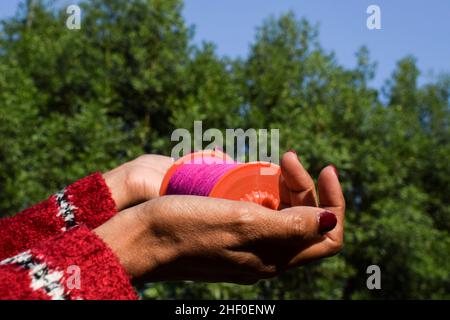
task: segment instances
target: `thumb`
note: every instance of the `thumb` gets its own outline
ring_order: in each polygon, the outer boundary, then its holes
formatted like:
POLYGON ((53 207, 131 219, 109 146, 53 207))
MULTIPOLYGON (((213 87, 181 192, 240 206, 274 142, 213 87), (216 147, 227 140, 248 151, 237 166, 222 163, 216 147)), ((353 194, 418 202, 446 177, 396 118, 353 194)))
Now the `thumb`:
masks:
POLYGON ((293 241, 304 243, 305 240, 310 240, 319 238, 326 233, 335 227, 337 223, 336 215, 332 212, 316 207, 299 206, 285 209, 271 215, 272 222, 271 223, 273 235, 282 240, 288 240, 291 244, 293 241))

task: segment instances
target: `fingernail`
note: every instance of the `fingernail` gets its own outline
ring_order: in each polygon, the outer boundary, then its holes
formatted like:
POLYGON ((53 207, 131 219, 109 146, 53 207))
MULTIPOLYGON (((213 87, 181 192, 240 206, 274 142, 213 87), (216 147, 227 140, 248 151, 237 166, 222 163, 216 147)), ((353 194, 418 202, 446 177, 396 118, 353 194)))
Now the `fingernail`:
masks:
POLYGON ((330 165, 333 169, 337 177, 339 177, 339 172, 335 165, 331 164, 330 165))
POLYGON ((327 211, 324 211, 319 214, 319 233, 324 234, 329 231, 333 229, 335 227, 337 223, 337 219, 335 214, 331 212, 327 211))
POLYGON ((297 153, 294 149, 290 149, 290 150, 287 151, 290 152, 291 152, 297 155, 297 153))

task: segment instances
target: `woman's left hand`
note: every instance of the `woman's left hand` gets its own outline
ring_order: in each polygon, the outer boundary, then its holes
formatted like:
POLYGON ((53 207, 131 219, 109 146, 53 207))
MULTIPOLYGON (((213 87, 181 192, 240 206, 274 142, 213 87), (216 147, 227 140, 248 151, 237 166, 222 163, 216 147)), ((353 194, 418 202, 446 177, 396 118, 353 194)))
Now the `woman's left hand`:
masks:
POLYGON ((129 162, 125 163, 114 169, 103 174, 106 183, 110 189, 118 211, 120 211, 134 205, 150 200, 159 196, 159 191, 164 175, 173 163, 173 158, 155 154, 143 155, 129 162))

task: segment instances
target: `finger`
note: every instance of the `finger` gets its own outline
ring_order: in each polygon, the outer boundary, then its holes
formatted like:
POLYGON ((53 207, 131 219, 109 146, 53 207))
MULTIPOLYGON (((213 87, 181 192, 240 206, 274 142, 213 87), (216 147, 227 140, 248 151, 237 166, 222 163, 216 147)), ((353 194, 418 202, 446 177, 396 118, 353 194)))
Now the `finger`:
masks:
POLYGON ((308 241, 321 238, 323 234, 333 229, 337 222, 336 216, 331 212, 326 211, 320 208, 303 206, 288 208, 274 214, 273 210, 268 210, 269 212, 264 214, 263 218, 258 225, 261 229, 261 235, 268 240, 273 240, 280 241, 284 244, 289 246, 303 244, 308 241))
POLYGON ((285 179, 283 176, 284 175, 280 175, 279 183, 280 197, 280 203, 279 210, 286 208, 291 207, 291 197, 289 189, 286 184, 285 179))
POLYGON ((328 235, 333 241, 342 242, 343 239, 345 208, 345 201, 340 183, 338 177, 337 169, 333 166, 329 165, 322 170, 319 176, 318 183, 320 206, 336 214, 337 220, 337 227, 331 232, 328 235))
POLYGON ((330 165, 323 169, 319 176, 318 186, 319 192, 320 206, 325 209, 334 213, 335 213, 337 221, 335 228, 325 234, 325 236, 320 239, 315 239, 298 251, 298 254, 288 263, 288 267, 292 267, 302 265, 318 259, 335 255, 342 250, 343 244, 345 209, 345 201, 340 183, 339 182, 337 170, 334 166, 330 165))
POLYGON ((291 198, 292 205, 317 206, 317 200, 314 182, 309 174, 301 164, 294 152, 286 152, 281 159, 281 168, 283 177, 287 187, 289 189, 291 198))
POLYGON ((296 255, 287 263, 287 267, 290 268, 300 266, 319 259, 329 257, 334 255, 340 252, 342 248, 342 242, 338 242, 331 239, 327 233, 327 235, 313 241, 298 250, 296 255))
POLYGON ((286 245, 294 245, 302 243, 306 240, 320 238, 322 234, 334 228, 337 220, 334 214, 317 207, 293 207, 280 211, 271 210, 254 203, 196 196, 176 196, 164 196, 149 202, 154 204, 159 203, 160 211, 165 213, 156 219, 160 222, 171 213, 175 213, 177 217, 176 222, 185 229, 188 227, 192 229, 194 233, 209 232, 213 230, 223 229, 230 233, 239 235, 241 243, 256 241, 277 242, 286 245), (202 220, 201 224, 197 223, 202 220))

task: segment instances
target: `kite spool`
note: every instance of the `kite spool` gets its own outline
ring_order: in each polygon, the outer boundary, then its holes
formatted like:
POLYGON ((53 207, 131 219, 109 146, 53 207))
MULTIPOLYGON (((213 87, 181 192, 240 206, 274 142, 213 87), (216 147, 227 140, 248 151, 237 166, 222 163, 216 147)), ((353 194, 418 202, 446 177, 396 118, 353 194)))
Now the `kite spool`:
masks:
POLYGON ((167 172, 163 180, 160 191, 160 195, 192 195, 212 197, 233 200, 254 202, 271 209, 277 209, 280 203, 279 190, 279 182, 280 170, 279 166, 271 163, 263 162, 240 163, 236 162, 224 153, 217 150, 203 150, 205 151, 195 152, 178 159, 167 172))

